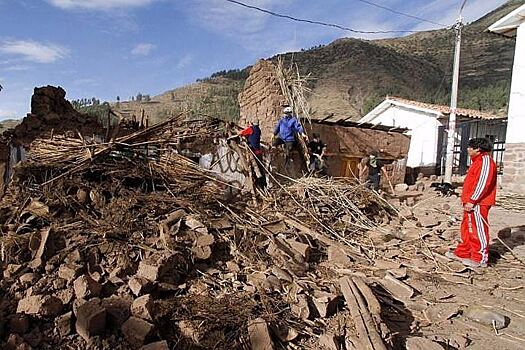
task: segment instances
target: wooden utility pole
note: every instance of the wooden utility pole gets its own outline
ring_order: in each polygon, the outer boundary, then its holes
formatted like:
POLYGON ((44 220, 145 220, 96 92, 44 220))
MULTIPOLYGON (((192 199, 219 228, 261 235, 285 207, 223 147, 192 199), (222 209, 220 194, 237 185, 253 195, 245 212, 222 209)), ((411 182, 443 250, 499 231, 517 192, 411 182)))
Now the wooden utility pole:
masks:
POLYGON ((445 183, 452 184, 452 176, 454 157, 454 151, 456 127, 456 118, 457 100, 459 80, 460 59, 461 41, 461 33, 463 25, 461 13, 466 2, 465 0, 461 8, 459 17, 454 27, 456 35, 452 85, 449 121, 447 133, 447 139, 446 156, 444 180, 445 183))

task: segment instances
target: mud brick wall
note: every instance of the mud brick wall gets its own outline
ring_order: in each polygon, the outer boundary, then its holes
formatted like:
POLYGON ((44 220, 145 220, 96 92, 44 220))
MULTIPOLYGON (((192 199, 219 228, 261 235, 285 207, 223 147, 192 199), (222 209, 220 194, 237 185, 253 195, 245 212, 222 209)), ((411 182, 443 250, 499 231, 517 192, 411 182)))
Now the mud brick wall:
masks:
POLYGON ((243 91, 239 94, 240 114, 239 124, 244 127, 255 118, 259 120, 262 133, 262 140, 269 143, 276 123, 281 115, 283 106, 287 103, 276 77, 274 64, 269 61, 263 60, 259 60, 251 69, 250 74, 245 83, 243 91))
POLYGON ((364 157, 369 155, 371 151, 378 151, 381 159, 389 163, 386 167, 390 177, 391 181, 395 184, 404 182, 406 167, 406 162, 410 141, 410 137, 402 133, 396 132, 390 132, 359 127, 345 126, 338 126, 315 123, 305 126, 310 135, 314 132, 319 133, 322 141, 327 144, 326 159, 329 175, 336 176, 352 176, 358 174, 357 167, 357 163, 364 157))
POLYGON ((105 130, 96 117, 76 111, 70 103, 65 99, 66 91, 60 87, 46 86, 35 88, 31 101, 31 111, 14 130, 10 131, 10 143, 16 146, 29 146, 33 140, 44 135, 52 131, 56 134, 69 131, 75 133, 79 132, 83 135, 105 135, 105 130))
POLYGON ((505 146, 504 165, 503 170, 503 178, 502 185, 504 191, 520 194, 525 194, 525 143, 507 143, 505 146))

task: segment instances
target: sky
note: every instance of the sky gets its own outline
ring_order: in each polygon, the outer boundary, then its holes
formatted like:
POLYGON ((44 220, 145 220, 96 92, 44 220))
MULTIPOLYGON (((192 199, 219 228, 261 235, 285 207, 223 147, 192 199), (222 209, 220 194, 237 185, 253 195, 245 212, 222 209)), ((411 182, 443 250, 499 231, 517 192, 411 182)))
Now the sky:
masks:
MULTIPOLYGON (((30 111, 30 101, 34 86, 60 85, 66 90, 68 99, 95 97, 103 101, 115 101, 118 95, 123 101, 140 93, 154 95, 188 84, 222 70, 239 69, 255 63, 258 59, 271 57, 276 54, 306 49, 345 37, 373 39, 405 35, 410 33, 358 34, 331 27, 321 26, 277 17, 223 0, 0 0, 0 84, 3 88, 0 92, 0 119, 21 118, 30 111)), ((438 29, 438 25, 393 13, 373 6, 361 0, 238 0, 245 3, 277 13, 304 19, 330 23, 362 31, 404 31, 438 29)), ((380 5, 437 23, 452 25, 457 17, 461 0, 368 0, 380 5)), ((471 22, 503 4, 506 0, 468 0, 463 15, 466 22, 471 22)))

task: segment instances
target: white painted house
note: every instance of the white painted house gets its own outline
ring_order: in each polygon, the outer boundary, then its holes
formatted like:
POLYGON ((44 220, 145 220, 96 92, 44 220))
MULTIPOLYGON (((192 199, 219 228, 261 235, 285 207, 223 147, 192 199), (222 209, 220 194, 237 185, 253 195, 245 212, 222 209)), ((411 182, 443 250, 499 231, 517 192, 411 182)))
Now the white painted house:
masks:
POLYGON ((525 194, 525 3, 493 24, 487 29, 491 32, 510 37, 515 37, 515 50, 510 97, 509 102, 507 139, 506 152, 504 160, 503 183, 503 188, 508 191, 521 194, 525 194))
MULTIPOLYGON (((445 128, 448 124, 448 119, 451 109, 447 106, 419 102, 395 97, 388 97, 358 122, 380 125, 390 125, 410 129, 408 133, 411 137, 410 147, 408 152, 407 167, 414 168, 427 174, 440 174, 446 143, 445 128)), ((480 111, 458 108, 457 113, 458 120, 455 153, 455 173, 464 174, 467 168, 468 160, 462 151, 466 151, 466 142, 473 137, 487 137, 497 144, 505 144, 505 117, 491 115, 480 111)))

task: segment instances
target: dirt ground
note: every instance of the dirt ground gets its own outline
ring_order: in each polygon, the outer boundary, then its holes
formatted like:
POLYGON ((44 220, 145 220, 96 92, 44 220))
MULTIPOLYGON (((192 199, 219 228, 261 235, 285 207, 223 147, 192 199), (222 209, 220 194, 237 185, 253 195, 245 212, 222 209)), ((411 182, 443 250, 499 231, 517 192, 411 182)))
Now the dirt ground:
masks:
MULTIPOLYGON (((445 198, 432 191, 417 194, 413 191, 407 191, 404 198, 413 197, 415 202, 412 207, 412 211, 421 210, 416 216, 426 214, 448 215, 449 227, 442 229, 433 229, 429 235, 438 233, 439 241, 430 237, 424 247, 418 247, 415 256, 427 255, 426 264, 420 260, 404 259, 405 249, 399 244, 400 252, 392 252, 396 256, 395 261, 408 268, 405 282, 416 290, 415 296, 398 309, 399 318, 386 316, 387 323, 391 329, 398 328, 400 333, 408 332, 410 336, 419 335, 438 341, 445 349, 525 349, 525 295, 524 291, 525 253, 525 213, 512 211, 496 206, 490 211, 491 237, 489 267, 482 269, 465 269, 460 262, 447 262, 441 255, 449 248, 453 248, 459 238, 459 229, 462 214, 460 200, 455 197, 445 198), (475 321, 468 317, 469 310, 478 307, 505 315, 505 328, 497 331, 491 325, 475 321), (436 253, 433 263, 429 261, 430 252, 436 253)), ((408 247, 407 251, 415 247, 408 247)))

